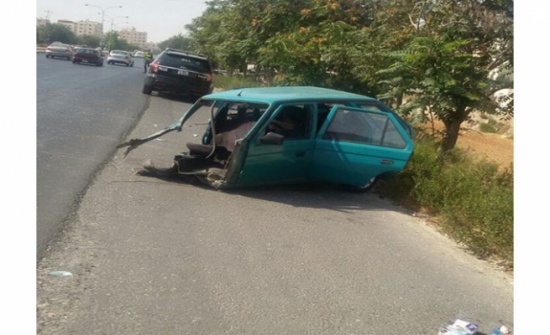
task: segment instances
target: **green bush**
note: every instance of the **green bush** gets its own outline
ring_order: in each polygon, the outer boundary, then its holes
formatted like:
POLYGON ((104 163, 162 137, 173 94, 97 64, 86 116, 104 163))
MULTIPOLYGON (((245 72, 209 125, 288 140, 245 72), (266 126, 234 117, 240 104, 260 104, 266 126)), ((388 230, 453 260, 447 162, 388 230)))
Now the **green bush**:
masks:
POLYGON ((237 88, 246 87, 255 87, 264 86, 258 81, 252 77, 240 75, 231 76, 229 75, 214 75, 214 84, 215 88, 223 91, 237 88))
POLYGON ((405 170, 394 178, 383 183, 379 188, 380 193, 416 209, 423 209, 441 218, 440 228, 456 240, 465 244, 479 256, 488 257, 494 256, 506 261, 509 265, 513 267, 513 173, 509 171, 500 171, 496 164, 486 161, 477 161, 457 149, 443 156, 438 154, 436 142, 424 139, 418 142, 412 158, 405 170))

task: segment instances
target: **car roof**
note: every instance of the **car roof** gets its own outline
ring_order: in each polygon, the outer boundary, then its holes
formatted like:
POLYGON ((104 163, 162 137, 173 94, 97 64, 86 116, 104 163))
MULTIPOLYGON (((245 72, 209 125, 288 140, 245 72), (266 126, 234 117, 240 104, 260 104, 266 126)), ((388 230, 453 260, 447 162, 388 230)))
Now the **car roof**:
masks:
POLYGON ((222 99, 220 100, 252 101, 269 103, 311 100, 336 101, 348 101, 352 100, 357 101, 377 101, 377 99, 362 95, 331 89, 309 86, 285 86, 283 87, 266 87, 244 88, 237 89, 206 95, 203 99, 213 100, 222 99))

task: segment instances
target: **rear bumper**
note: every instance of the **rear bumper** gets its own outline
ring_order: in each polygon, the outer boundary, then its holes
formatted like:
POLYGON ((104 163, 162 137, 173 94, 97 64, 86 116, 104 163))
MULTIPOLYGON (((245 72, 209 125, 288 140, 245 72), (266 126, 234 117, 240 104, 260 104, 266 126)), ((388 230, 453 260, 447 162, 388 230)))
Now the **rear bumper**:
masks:
POLYGON ((213 88, 213 83, 203 82, 205 83, 198 83, 188 82, 177 80, 170 78, 159 76, 154 76, 148 73, 147 74, 144 81, 144 85, 149 86, 155 91, 175 93, 180 94, 192 96, 201 96, 212 93, 213 88))

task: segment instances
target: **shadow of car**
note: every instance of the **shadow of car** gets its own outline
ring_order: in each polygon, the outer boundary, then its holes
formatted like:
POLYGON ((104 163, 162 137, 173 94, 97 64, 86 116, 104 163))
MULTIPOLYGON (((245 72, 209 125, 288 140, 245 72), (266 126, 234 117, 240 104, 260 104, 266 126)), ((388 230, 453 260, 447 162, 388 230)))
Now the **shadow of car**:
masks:
POLYGON ((375 98, 346 92, 316 87, 265 87, 261 88, 244 88, 206 95, 201 98, 175 123, 143 139, 136 139, 120 144, 117 148, 128 147, 125 155, 138 146, 174 130, 190 132, 202 135, 199 143, 187 142, 188 151, 175 156, 173 166, 168 168, 158 168, 153 165, 144 166, 139 174, 157 176, 192 176, 217 189, 275 184, 319 182, 343 185, 349 190, 362 192, 370 190, 380 178, 386 178, 401 171, 406 166, 414 149, 412 127, 395 112, 375 98))
POLYGON ((98 66, 103 66, 104 60, 103 56, 102 56, 100 51, 90 48, 78 48, 73 57, 72 64, 92 64, 98 66))

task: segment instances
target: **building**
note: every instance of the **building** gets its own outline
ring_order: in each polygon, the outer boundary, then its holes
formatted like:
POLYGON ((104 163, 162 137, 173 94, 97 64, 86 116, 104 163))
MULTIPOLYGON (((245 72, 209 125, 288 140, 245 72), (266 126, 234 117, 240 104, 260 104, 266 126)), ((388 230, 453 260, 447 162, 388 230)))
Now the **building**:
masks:
POLYGON ((102 37, 103 33, 103 28, 101 23, 87 20, 76 22, 71 21, 67 20, 58 20, 57 23, 67 27, 77 36, 88 35, 102 37))
POLYGON ((100 22, 96 22, 87 20, 83 21, 80 21, 76 23, 76 35, 80 36, 83 35, 88 35, 93 36, 102 37, 103 33, 103 26, 100 22))
POLYGON ((136 29, 132 27, 131 29, 125 28, 126 29, 121 29, 118 33, 118 37, 125 40, 130 44, 136 45, 143 49, 147 48, 148 45, 147 40, 147 33, 145 32, 140 32, 136 31, 136 29))
POLYGON ((66 20, 58 20, 57 23, 58 24, 62 25, 68 28, 75 34, 76 34, 76 23, 72 21, 66 20))

